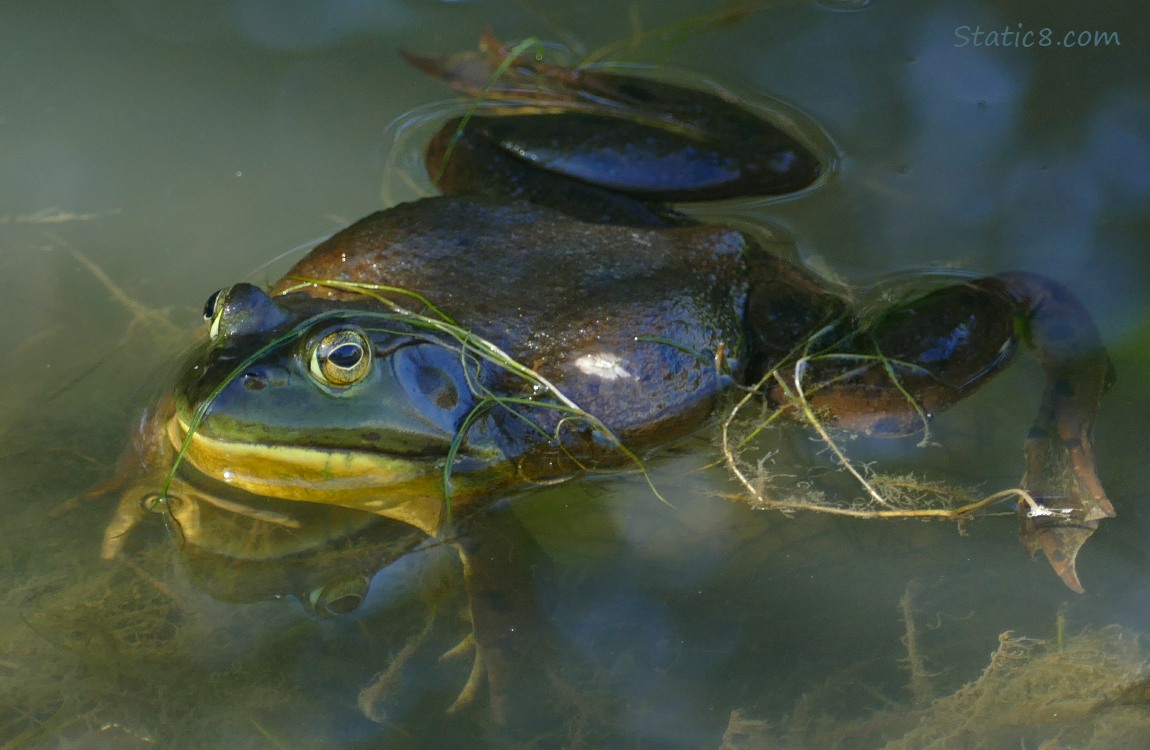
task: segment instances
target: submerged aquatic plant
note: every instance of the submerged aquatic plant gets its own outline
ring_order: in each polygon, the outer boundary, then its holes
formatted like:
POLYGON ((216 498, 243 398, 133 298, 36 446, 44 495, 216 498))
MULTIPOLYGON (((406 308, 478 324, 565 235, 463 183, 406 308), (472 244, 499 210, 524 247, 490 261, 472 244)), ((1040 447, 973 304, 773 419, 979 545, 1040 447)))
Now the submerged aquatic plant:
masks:
POLYGON ((951 692, 939 695, 940 683, 949 678, 947 670, 928 671, 929 662, 921 643, 915 608, 917 584, 911 581, 897 603, 904 627, 902 665, 907 671, 909 701, 899 701, 843 675, 830 676, 822 687, 803 694, 788 716, 770 722, 741 709, 732 710, 720 750, 747 750, 770 747, 906 750, 938 749, 989 750, 996 748, 1043 748, 1050 750, 1142 750, 1150 730, 1150 657, 1140 635, 1114 625, 1067 635, 1064 611, 1058 611, 1055 638, 1049 640, 1021 635, 1011 631, 1000 632, 996 648, 973 679, 955 684, 951 692), (844 689, 856 697, 867 692, 878 701, 876 709, 862 714, 842 715, 844 689))
POLYGON ((746 493, 744 499, 755 507, 789 512, 805 510, 864 519, 901 519, 906 518, 963 520, 994 504, 1011 500, 1026 507, 1029 517, 1053 515, 1057 512, 1044 506, 1022 487, 1006 489, 978 498, 969 490, 944 482, 916 478, 913 474, 884 474, 851 458, 810 399, 812 395, 871 367, 879 367, 908 404, 918 419, 923 434, 918 447, 933 445, 928 413, 901 382, 897 371, 912 372, 922 370, 915 364, 889 358, 872 342, 872 354, 840 353, 824 342, 837 329, 833 322, 807 339, 770 369, 732 405, 721 425, 720 446, 724 464, 746 493), (750 466, 743 458, 744 452, 754 441, 767 442, 768 431, 786 420, 796 418, 816 433, 820 442, 833 457, 840 471, 852 477, 864 496, 830 499, 807 478, 799 479, 789 488, 779 486, 783 474, 774 474, 766 468, 774 453, 768 453, 750 466), (857 362, 858 366, 826 380, 811 380, 814 363, 830 360, 857 362), (751 404, 762 404, 759 416, 748 419, 743 413, 751 404), (762 394, 772 392, 779 403, 767 404, 762 394))

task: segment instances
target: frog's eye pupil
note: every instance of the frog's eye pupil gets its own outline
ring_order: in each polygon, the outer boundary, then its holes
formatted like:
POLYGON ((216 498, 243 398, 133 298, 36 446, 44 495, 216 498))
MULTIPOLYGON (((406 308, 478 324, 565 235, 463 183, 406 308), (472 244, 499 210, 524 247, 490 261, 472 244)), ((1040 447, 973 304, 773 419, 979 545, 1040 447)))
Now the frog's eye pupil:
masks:
POLYGON ((371 362, 371 351, 369 342, 365 334, 358 329, 348 328, 326 334, 313 349, 309 369, 316 381, 322 385, 339 389, 346 388, 364 379, 370 370, 371 362))
POLYGON ((332 350, 328 355, 328 361, 337 367, 347 369, 352 368, 359 363, 363 355, 363 348, 357 343, 345 343, 332 350))

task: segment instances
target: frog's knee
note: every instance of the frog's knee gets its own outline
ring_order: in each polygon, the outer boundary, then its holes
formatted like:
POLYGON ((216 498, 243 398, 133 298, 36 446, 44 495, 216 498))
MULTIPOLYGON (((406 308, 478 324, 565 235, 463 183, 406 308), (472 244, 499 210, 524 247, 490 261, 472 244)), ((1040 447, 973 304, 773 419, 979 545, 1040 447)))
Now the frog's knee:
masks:
POLYGON ((927 378, 955 390, 971 392, 1008 362, 1016 347, 1013 302, 996 284, 987 284, 981 280, 943 287, 893 308, 872 324, 869 332, 876 348, 883 358, 906 370, 916 370, 927 378))

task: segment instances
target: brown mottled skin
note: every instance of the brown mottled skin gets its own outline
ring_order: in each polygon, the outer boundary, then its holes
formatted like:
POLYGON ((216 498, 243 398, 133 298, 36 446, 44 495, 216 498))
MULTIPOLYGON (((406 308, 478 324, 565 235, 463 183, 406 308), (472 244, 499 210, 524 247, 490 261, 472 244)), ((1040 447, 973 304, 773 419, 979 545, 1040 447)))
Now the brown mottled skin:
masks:
MULTIPOLYGON (((1113 371, 1088 313, 1065 287, 1033 274, 1014 273, 929 283, 886 311, 859 319, 841 292, 804 268, 766 253, 742 232, 720 225, 702 226, 666 205, 665 200, 704 197, 709 184, 716 195, 794 191, 815 180, 822 168, 796 142, 719 97, 644 79, 537 67, 530 72, 554 77, 559 95, 570 97, 573 114, 478 116, 446 124, 428 145, 428 170, 447 197, 426 199, 375 214, 338 233, 303 259, 272 292, 284 291, 298 277, 386 284, 416 291, 550 380, 638 450, 692 431, 707 419, 720 389, 729 381, 752 383, 799 352, 884 357, 891 366, 842 357, 812 360, 808 382, 827 384, 812 392, 810 402, 831 424, 886 437, 908 435, 921 429, 923 415, 940 412, 984 384, 1011 359, 1020 330, 1045 367, 1048 382, 1042 408, 1028 442, 1025 486, 1066 513, 1051 518, 1023 519, 1024 537, 1046 551, 1069 586, 1081 590, 1072 564, 1078 546, 1041 529, 1089 528, 1114 511, 1094 471, 1091 427, 1113 371), (618 162, 606 132, 648 154, 653 166, 682 162, 675 150, 683 145, 644 119, 653 101, 660 116, 678 117, 682 127, 711 136, 715 157, 702 157, 697 134, 688 139, 687 151, 709 166, 719 164, 727 183, 692 167, 689 185, 642 172, 632 178, 629 163, 595 181, 579 157, 585 149, 591 164, 618 162), (607 353, 617 358, 628 377, 610 379, 578 370, 580 356, 607 353), (735 163, 733 131, 759 129, 743 141, 766 153, 778 148, 789 157, 735 163), (617 103, 605 113, 583 110, 582 91, 617 103), (778 175, 762 165, 786 164, 778 175)), ((421 58, 416 63, 467 91, 447 62, 421 58)), ((538 441, 538 436, 513 427, 510 441, 538 441)), ((504 441, 504 450, 529 464, 529 453, 504 441)), ((335 299, 341 294, 314 287, 307 294, 335 299)), ((767 394, 779 404, 785 397, 777 385, 767 394)), ((508 99, 524 95, 510 83, 508 99)))
MULTIPOLYGON (((1022 508, 1022 532, 1031 549, 1042 549, 1067 585, 1080 592, 1074 558, 1099 521, 1115 513, 1096 474, 1091 432, 1112 368, 1089 314, 1065 287, 1033 274, 1009 273, 985 278, 908 276, 887 290, 897 301, 881 311, 853 309, 846 291, 793 262, 768 253, 748 234, 726 225, 702 225, 668 205, 677 200, 795 192, 814 184, 827 168, 800 140, 722 96, 647 79, 505 59, 508 52, 490 39, 479 69, 509 73, 507 86, 477 85, 463 76, 475 60, 413 58, 414 63, 468 91, 523 105, 450 122, 431 140, 426 163, 443 196, 402 204, 366 217, 318 246, 269 291, 239 283, 212 296, 206 307, 210 340, 192 357, 165 404, 150 417, 128 460, 145 476, 126 491, 119 513, 106 532, 104 554, 113 557, 159 484, 185 545, 231 549, 210 539, 215 513, 192 513, 201 501, 229 511, 248 506, 255 523, 276 521, 258 503, 342 506, 383 516, 404 529, 435 535, 447 520, 472 514, 471 543, 462 542, 477 637, 499 714, 504 681, 526 673, 514 664, 520 646, 547 642, 522 596, 502 597, 499 583, 513 578, 502 535, 480 529, 474 511, 528 483, 570 477, 590 468, 613 468, 706 424, 726 386, 756 384, 765 373, 804 364, 810 406, 837 427, 893 437, 915 433, 926 418, 972 393, 1006 365, 1020 339, 1033 348, 1047 375, 1042 407, 1027 440, 1025 482, 1036 504, 1022 508), (445 334, 418 327, 371 296, 324 286, 333 282, 384 285, 414 292, 554 385, 630 450, 606 443, 602 433, 540 403, 555 396, 472 356, 445 334), (482 610, 487 600, 509 602, 507 611, 482 610), (445 466, 450 455, 450 506, 445 501, 445 466), (516 402, 515 409, 493 404, 493 395, 516 402), (504 625, 522 623, 513 639, 504 625)), ((353 579, 325 605, 342 612, 357 603, 353 579)), ((763 396, 785 406, 786 394, 775 384, 763 396)), ((387 294, 408 307, 420 307, 410 296, 387 294)))
MULTIPOLYGON (((742 375, 742 314, 746 303, 747 275, 742 253, 748 245, 742 235, 725 227, 701 226, 655 229, 590 224, 527 202, 491 203, 483 200, 443 197, 406 204, 372 215, 340 232, 295 266, 287 276, 380 283, 421 292, 466 328, 487 339, 558 386, 574 402, 609 425, 624 441, 661 442, 690 430, 711 412, 722 380, 714 366, 701 365, 693 355, 660 343, 635 341, 644 336, 670 340, 713 361, 716 351, 727 351, 738 377, 742 375), (624 352, 620 366, 634 377, 600 378, 582 374, 575 363, 581 355, 624 352)), ((284 280, 272 292, 292 282, 284 280)))

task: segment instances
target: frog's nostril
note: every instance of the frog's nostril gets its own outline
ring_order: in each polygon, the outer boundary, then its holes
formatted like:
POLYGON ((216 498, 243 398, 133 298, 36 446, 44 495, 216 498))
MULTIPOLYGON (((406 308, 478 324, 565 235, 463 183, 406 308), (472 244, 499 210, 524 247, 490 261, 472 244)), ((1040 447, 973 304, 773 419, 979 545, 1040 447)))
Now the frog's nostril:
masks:
POLYGON ((268 384, 267 379, 257 372, 251 371, 245 373, 240 377, 245 388, 249 390, 258 391, 264 389, 268 384))

